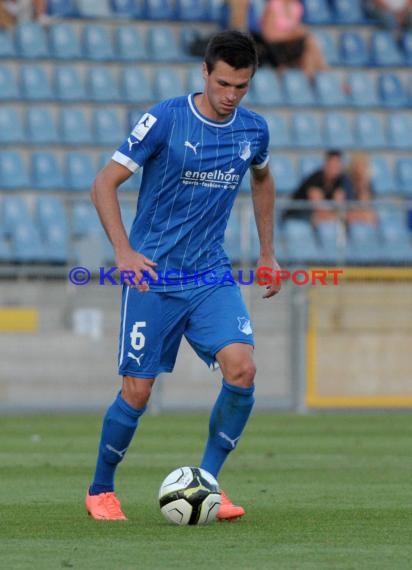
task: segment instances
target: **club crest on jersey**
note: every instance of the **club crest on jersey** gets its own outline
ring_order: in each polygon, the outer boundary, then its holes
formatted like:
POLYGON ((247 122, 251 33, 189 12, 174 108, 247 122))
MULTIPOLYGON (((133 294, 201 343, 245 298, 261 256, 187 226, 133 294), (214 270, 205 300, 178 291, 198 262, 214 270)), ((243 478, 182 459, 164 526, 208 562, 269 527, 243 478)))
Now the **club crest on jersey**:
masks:
POLYGON ((251 144, 249 141, 245 140, 239 142, 240 149, 239 150, 239 157, 244 161, 248 160, 250 158, 251 154, 251 144))
POLYGON ((158 119, 149 113, 145 113, 140 119, 132 131, 129 137, 128 136, 129 151, 131 151, 134 144, 137 144, 142 141, 158 119))
POLYGON ((250 320, 244 317, 237 317, 238 323, 238 327, 241 332, 247 335, 249 335, 253 334, 252 328, 251 327, 250 320))

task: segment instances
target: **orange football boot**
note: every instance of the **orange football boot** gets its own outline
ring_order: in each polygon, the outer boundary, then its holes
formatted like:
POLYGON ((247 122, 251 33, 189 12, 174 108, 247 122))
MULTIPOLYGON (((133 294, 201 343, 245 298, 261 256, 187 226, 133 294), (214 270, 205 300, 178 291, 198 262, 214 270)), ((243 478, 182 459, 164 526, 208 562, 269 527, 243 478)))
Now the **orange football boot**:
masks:
POLYGON ((243 507, 235 505, 232 502, 224 492, 225 491, 221 490, 221 503, 217 515, 217 520, 234 520, 242 517, 246 513, 243 507))
POLYGON ((120 502, 117 498, 114 492, 101 493, 97 495, 90 495, 88 490, 85 502, 88 514, 94 519, 99 520, 127 520, 127 518, 122 511, 121 508, 120 502))

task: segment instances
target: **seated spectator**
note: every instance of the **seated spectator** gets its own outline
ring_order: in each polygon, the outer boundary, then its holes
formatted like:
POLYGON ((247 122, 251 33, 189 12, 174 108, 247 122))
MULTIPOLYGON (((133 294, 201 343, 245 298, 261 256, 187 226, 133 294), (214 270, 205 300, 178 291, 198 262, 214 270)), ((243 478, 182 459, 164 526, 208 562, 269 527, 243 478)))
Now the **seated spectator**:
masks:
POLYGON ((348 177, 344 172, 341 152, 337 150, 330 150, 326 152, 324 164, 322 168, 316 171, 303 180, 301 184, 292 197, 293 200, 307 200, 311 203, 319 203, 313 207, 304 210, 291 207, 285 214, 286 217, 291 217, 309 219, 316 225, 322 221, 336 219, 337 215, 336 207, 331 206, 329 207, 324 204, 327 200, 333 201, 337 204, 353 199, 353 192, 351 183, 348 177))
POLYGON ((280 70, 289 67, 299 67, 311 80, 317 72, 324 70, 328 67, 317 40, 302 23, 303 7, 299 0, 267 0, 261 19, 261 34, 267 48, 267 57, 272 66, 280 70))
POLYGON ((353 191, 353 198, 357 203, 354 207, 350 207, 347 212, 347 220, 348 224, 355 222, 361 222, 373 225, 377 225, 377 216, 375 210, 370 207, 370 203, 373 198, 373 191, 371 183, 371 176, 368 156, 363 153, 355 153, 352 157, 347 170, 347 174, 352 185, 353 191))
POLYGON ((412 0, 367 0, 366 5, 366 9, 369 16, 377 21, 379 25, 393 32, 397 38, 403 30, 412 28, 412 0))
POLYGON ((42 24, 46 24, 51 19, 47 14, 47 9, 46 0, 0 0, 1 10, 7 12, 12 23, 13 24, 24 21, 35 20, 42 24))

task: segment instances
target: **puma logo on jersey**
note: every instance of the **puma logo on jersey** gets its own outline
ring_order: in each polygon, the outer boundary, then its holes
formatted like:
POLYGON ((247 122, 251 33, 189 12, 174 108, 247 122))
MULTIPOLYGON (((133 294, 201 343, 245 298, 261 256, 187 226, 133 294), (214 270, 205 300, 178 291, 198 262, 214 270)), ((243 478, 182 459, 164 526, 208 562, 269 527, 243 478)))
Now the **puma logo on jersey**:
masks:
POLYGON ((137 140, 132 140, 132 138, 130 135, 127 140, 129 147, 129 152, 131 152, 134 144, 137 144, 141 141, 137 140))
POLYGON ((185 141, 184 146, 189 148, 193 151, 196 156, 197 154, 197 147, 199 146, 200 142, 198 142, 194 145, 192 145, 189 141, 185 141))
POLYGON ((141 366, 140 360, 144 354, 144 353, 138 356, 138 357, 129 351, 128 353, 128 357, 134 359, 140 367, 140 364, 141 366))
POLYGON ((240 438, 240 436, 237 437, 233 439, 228 436, 227 434, 222 431, 220 431, 218 435, 223 439, 227 441, 231 444, 233 450, 235 448, 237 443, 240 438))

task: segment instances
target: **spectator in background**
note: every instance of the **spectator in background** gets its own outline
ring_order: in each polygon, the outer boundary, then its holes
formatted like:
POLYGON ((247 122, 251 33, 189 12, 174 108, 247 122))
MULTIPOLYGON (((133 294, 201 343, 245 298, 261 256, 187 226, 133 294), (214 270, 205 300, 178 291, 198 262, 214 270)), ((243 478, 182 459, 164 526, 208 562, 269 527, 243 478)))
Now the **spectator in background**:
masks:
POLYGON ((261 19, 261 34, 267 48, 268 59, 272 66, 280 70, 289 67, 299 67, 311 80, 317 72, 327 69, 327 64, 316 38, 308 30, 302 23, 304 7, 299 0, 267 0, 261 19))
POLYGON ((370 203, 373 198, 373 191, 371 181, 370 169, 368 156, 363 153, 355 153, 352 157, 347 169, 347 174, 352 186, 353 192, 353 199, 358 203, 348 209, 347 218, 348 225, 355 222, 360 222, 372 225, 377 225, 377 215, 370 203))
POLYGON ((397 38, 405 29, 412 29, 412 0, 367 0, 366 5, 367 12, 371 18, 375 19, 379 25, 393 32, 397 38))
POLYGON ((293 194, 292 199, 301 201, 306 200, 313 203, 319 204, 306 209, 299 209, 291 207, 285 214, 285 218, 298 218, 311 220, 315 225, 320 222, 337 218, 336 208, 324 206, 324 202, 330 200, 336 203, 342 203, 353 198, 352 184, 344 171, 342 157, 340 150, 330 150, 326 152, 324 163, 322 167, 304 179, 298 189, 293 194))
POLYGON ((47 14, 47 4, 46 0, 0 0, 1 9, 8 13, 12 25, 24 21, 35 20, 41 24, 47 24, 51 18, 47 14))

